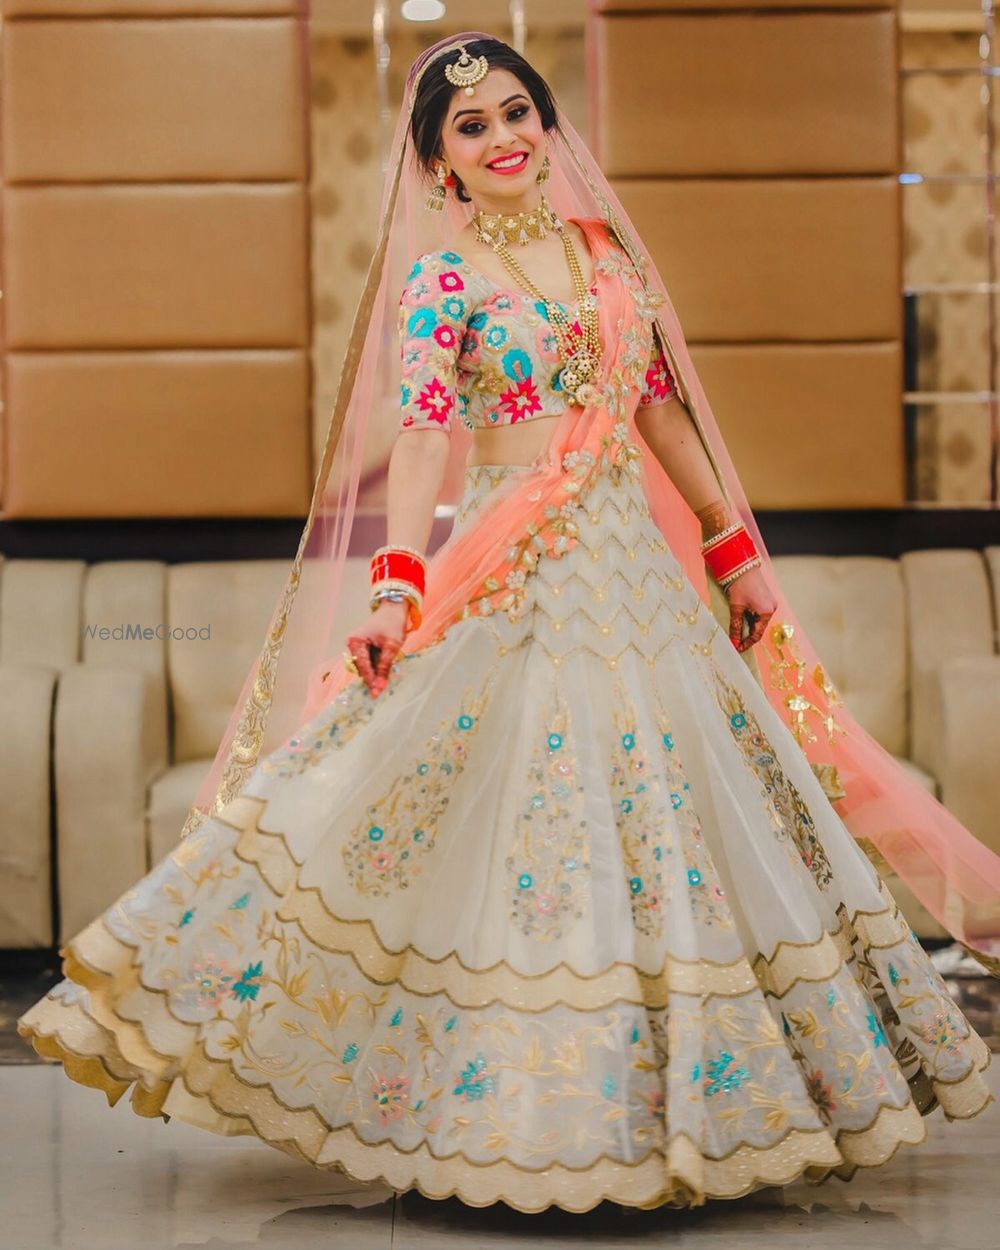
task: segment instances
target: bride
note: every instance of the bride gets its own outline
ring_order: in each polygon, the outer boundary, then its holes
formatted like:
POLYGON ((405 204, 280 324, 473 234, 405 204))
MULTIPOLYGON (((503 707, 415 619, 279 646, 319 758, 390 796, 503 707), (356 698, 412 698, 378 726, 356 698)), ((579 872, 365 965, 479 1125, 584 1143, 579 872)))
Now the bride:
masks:
POLYGON ((176 849, 62 949, 64 979, 18 1021, 21 1034, 69 1075, 150 1116, 178 1117, 216 1132, 250 1134, 312 1165, 472 1204, 585 1211, 605 1198, 628 1206, 693 1205, 799 1179, 847 1178, 924 1139, 929 1111, 967 1119, 988 1106, 987 1049, 949 995, 877 870, 891 868, 971 951, 996 928, 998 860, 902 771, 851 717, 784 598, 656 270, 607 182, 535 70, 504 42, 473 32, 436 43, 411 68, 384 191, 378 237, 302 542, 264 644, 176 849), (329 644, 366 448, 380 414, 398 427, 390 464, 387 542, 371 559, 371 611, 334 662, 329 644), (454 448, 465 449, 464 485, 450 538, 428 559, 432 519, 454 448))

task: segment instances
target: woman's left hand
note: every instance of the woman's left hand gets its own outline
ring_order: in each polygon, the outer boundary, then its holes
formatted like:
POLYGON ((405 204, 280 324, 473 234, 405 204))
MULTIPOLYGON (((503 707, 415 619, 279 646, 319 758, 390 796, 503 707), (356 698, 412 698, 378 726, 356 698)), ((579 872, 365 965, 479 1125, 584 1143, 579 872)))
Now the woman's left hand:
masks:
POLYGON ((777 603, 760 568, 755 566, 731 582, 724 592, 729 602, 731 615, 729 631, 730 638, 737 650, 743 652, 761 640, 768 622, 776 610, 777 603), (751 627, 748 636, 743 638, 744 621, 751 627))

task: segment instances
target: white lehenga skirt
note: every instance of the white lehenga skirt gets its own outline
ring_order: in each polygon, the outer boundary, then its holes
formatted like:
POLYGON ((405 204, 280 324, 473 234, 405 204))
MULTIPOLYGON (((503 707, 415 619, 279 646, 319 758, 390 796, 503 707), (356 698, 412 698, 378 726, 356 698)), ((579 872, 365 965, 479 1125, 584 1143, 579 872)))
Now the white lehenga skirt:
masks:
MULTIPOLYGON (((744 1194, 761 1185, 849 1176, 926 1137, 923 1115, 939 1105, 950 1119, 973 1117, 992 1100, 982 1076, 990 1053, 953 1001, 874 868, 840 821, 803 753, 654 527, 637 478, 600 478, 579 513, 580 541, 559 560, 541 560, 517 622, 502 613, 459 621, 435 647, 399 661, 384 693, 374 702, 358 680, 255 772, 247 789, 67 945, 63 980, 18 1021, 38 1051, 115 1100, 130 1087, 139 1114, 177 1116, 217 1132, 249 1133, 309 1163, 475 1205, 586 1210, 606 1197, 626 1205, 688 1204, 744 1194)), ((463 525, 512 466, 471 467, 455 525, 463 525)))

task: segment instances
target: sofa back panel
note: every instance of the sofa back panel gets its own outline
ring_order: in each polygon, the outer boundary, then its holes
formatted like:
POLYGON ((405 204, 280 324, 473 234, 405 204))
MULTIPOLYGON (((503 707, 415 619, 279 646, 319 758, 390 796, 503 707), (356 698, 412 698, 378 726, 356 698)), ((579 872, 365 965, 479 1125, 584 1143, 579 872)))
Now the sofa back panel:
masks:
POLYGON ((911 703, 912 759, 934 771, 940 713, 938 698, 937 672, 942 662, 950 658, 992 655, 994 648, 993 608, 986 563, 979 551, 962 549, 907 551, 900 560, 908 610, 911 703))
POLYGON ((125 668, 138 668, 162 683, 165 675, 166 641, 166 564, 156 561, 123 560, 94 563, 88 567, 83 593, 82 659, 85 663, 113 664, 125 668), (154 631, 151 637, 141 636, 142 631, 154 631))
POLYGON ((173 709, 173 763, 214 756, 246 676, 264 644, 271 616, 290 571, 290 560, 263 560, 178 564, 167 569, 167 618, 173 629, 196 631, 194 638, 171 637, 167 644, 167 666, 173 709), (207 628, 207 636, 196 636, 207 628))
POLYGON ((905 601, 898 561, 881 557, 778 556, 773 559, 777 575, 792 608, 813 641, 820 660, 851 712, 868 732, 890 753, 905 755, 909 748, 907 726, 907 673, 905 601))
POLYGON ((81 634, 82 592, 86 569, 84 561, 14 559, 5 561, 0 586, 0 662, 8 664, 42 664, 60 669, 77 662, 81 651, 81 634))
POLYGON ((994 651, 1000 652, 1000 544, 985 547, 983 554, 986 561, 990 576, 990 583, 993 608, 994 638, 994 651))
POLYGON ((4 126, 4 175, 6 182, 41 181, 303 179, 306 153, 300 64, 302 35, 294 17, 246 20, 102 21, 55 20, 10 23, 5 32, 5 70, 2 82, 4 126))

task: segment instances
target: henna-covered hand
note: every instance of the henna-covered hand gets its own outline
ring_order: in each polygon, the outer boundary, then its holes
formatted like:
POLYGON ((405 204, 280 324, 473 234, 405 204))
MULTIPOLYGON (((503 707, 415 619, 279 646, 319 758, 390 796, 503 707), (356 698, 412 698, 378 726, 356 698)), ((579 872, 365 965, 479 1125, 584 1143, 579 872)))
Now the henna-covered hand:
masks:
POLYGON ((738 651, 743 652, 761 640, 767 625, 777 608, 777 603, 766 579, 762 574, 760 567, 755 567, 742 574, 729 584, 725 591, 730 607, 729 637, 738 651), (744 629, 749 631, 744 638, 744 629))
POLYGON ((351 633, 346 640, 346 648, 354 657, 360 674, 373 698, 377 698, 387 684, 392 665, 401 648, 406 632, 408 606, 405 602, 397 603, 388 600, 379 604, 361 628, 351 633))

